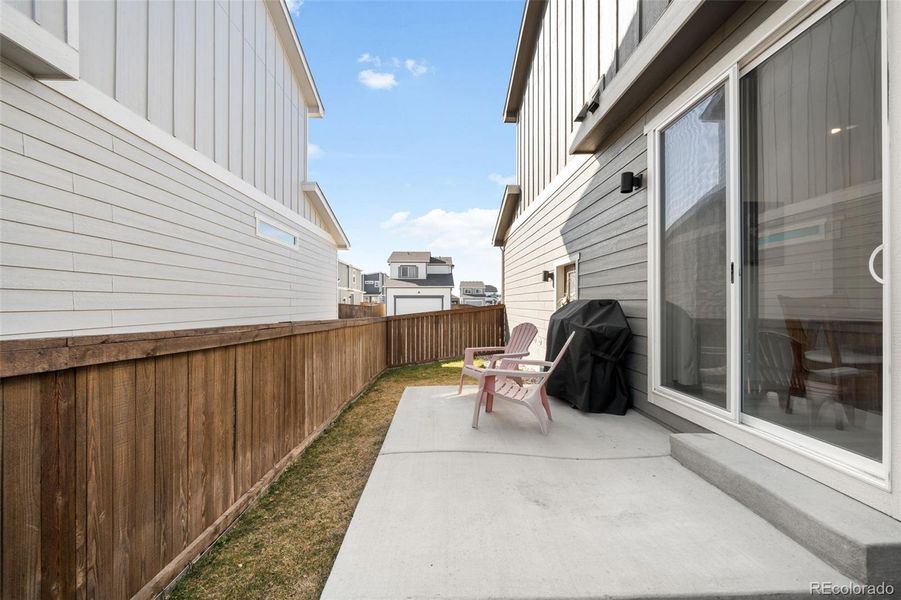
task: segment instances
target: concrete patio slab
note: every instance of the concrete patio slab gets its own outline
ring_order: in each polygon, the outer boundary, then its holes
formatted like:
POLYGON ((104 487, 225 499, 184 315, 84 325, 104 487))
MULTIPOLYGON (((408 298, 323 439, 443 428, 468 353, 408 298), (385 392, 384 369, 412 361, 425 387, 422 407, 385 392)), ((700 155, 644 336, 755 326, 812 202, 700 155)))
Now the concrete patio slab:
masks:
POLYGON ((381 451, 382 455, 409 452, 488 452, 575 459, 589 459, 670 455, 669 430, 633 411, 622 417, 612 415, 583 413, 555 400, 552 408, 553 420, 549 435, 541 435, 536 418, 525 408, 499 402, 495 412, 480 419, 480 429, 474 429, 470 426, 475 398, 474 387, 466 386, 464 396, 457 396, 457 388, 437 387, 407 387, 381 451))
POLYGON ((624 418, 578 413, 555 401, 555 421, 548 436, 542 436, 524 408, 499 402, 478 431, 469 428, 474 396, 453 397, 448 387, 407 388, 347 533, 322 597, 326 599, 467 598, 778 598, 809 597, 811 582, 848 583, 846 578, 732 498, 668 457, 668 431, 634 413, 624 418))

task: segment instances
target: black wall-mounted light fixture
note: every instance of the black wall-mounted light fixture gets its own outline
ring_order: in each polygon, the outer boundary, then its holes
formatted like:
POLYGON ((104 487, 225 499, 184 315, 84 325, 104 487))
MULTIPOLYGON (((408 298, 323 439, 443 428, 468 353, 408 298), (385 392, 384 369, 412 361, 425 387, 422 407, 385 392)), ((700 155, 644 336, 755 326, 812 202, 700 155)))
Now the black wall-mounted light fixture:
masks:
POLYGON ((635 175, 633 172, 623 172, 621 175, 621 184, 620 193, 630 193, 636 189, 641 188, 642 184, 642 174, 635 175))
POLYGON ((554 279, 554 273, 551 271, 546 270, 542 272, 542 281, 544 282, 553 281, 554 279))

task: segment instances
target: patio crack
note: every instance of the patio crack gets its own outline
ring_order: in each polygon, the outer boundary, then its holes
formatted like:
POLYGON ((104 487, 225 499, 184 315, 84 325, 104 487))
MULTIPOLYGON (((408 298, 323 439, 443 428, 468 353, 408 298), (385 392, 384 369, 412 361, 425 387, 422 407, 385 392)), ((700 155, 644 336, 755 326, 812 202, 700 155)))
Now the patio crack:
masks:
POLYGON ((525 453, 496 451, 486 450, 407 450, 405 451, 394 451, 380 452, 379 456, 401 455, 414 454, 474 454, 491 455, 514 456, 558 460, 581 461, 606 461, 648 459, 664 458, 672 456, 668 453, 662 454, 610 457, 579 457, 557 456, 525 453))

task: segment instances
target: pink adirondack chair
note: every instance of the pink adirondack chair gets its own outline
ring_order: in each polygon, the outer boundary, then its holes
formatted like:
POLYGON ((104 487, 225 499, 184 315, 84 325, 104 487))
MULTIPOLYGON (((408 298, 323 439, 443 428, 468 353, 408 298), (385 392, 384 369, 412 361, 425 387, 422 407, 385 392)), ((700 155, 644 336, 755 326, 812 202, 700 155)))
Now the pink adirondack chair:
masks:
POLYGON ((458 391, 458 395, 462 393, 464 378, 466 374, 479 380, 481 387, 481 381, 483 369, 475 366, 474 361, 477 355, 491 354, 488 363, 488 367, 502 367, 506 365, 498 365, 497 361, 509 358, 521 358, 528 355, 530 346, 538 331, 536 326, 531 323, 522 323, 513 328, 506 346, 465 348, 464 365, 462 369, 458 391))
POLYGON ((548 422, 552 420, 551 412, 545 387, 547 381, 565 354, 575 334, 571 333, 564 345, 552 362, 539 360, 511 359, 504 359, 505 366, 533 365, 546 368, 546 371, 523 371, 507 368, 489 368, 482 370, 483 374, 475 405, 472 427, 477 429, 479 420, 481 405, 485 404, 486 414, 492 411, 494 397, 500 398, 524 405, 537 417, 542 434, 548 434, 548 422), (518 378, 538 379, 538 383, 533 385, 518 383, 518 378))

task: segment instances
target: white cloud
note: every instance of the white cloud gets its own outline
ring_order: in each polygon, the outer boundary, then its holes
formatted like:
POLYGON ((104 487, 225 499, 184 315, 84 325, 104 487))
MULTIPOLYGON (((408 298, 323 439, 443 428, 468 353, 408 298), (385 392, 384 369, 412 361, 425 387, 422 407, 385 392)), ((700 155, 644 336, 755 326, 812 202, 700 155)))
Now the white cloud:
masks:
POLYGON ((360 55, 357 60, 358 63, 372 64, 377 67, 380 67, 382 63, 379 57, 366 52, 360 55))
POLYGON ((427 73, 429 69, 425 61, 409 58, 404 61, 404 66, 414 77, 418 77, 427 73))
POLYGON ((488 179, 494 183, 501 185, 511 185, 515 183, 516 179, 515 175, 508 176, 504 176, 496 173, 492 173, 488 175, 488 179))
POLYGON ((358 79, 363 85, 371 89, 390 89, 398 85, 397 79, 393 73, 380 72, 369 69, 358 72, 358 79))
POLYGON ((390 218, 382 222, 380 226, 384 229, 389 229, 405 223, 411 213, 407 211, 400 211, 392 214, 390 218))
POLYGON ((490 282, 499 282, 500 254, 491 244, 491 238, 497 214, 495 209, 471 208, 459 211, 449 211, 441 209, 433 209, 419 216, 411 218, 408 212, 396 213, 381 225, 391 237, 393 249, 399 250, 410 249, 431 251, 434 255, 453 256, 455 280, 484 279, 490 282))
POLYGON ((323 151, 321 147, 316 144, 312 143, 308 143, 308 158, 312 160, 313 159, 317 159, 323 157, 323 151))
POLYGON ((285 0, 288 7, 290 14, 294 16, 299 16, 300 8, 303 4, 305 0, 285 0))

